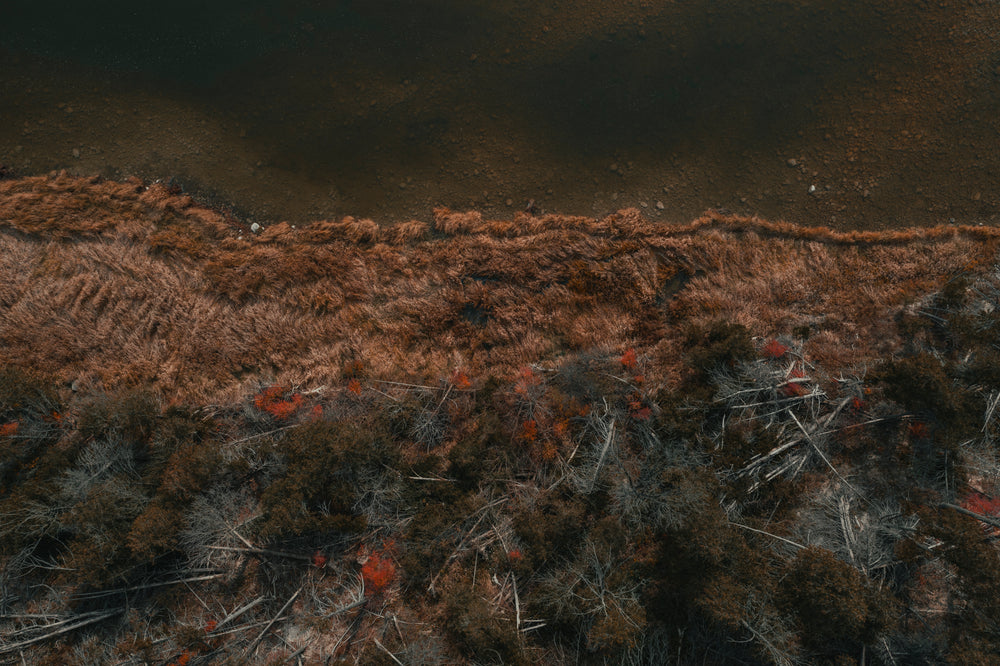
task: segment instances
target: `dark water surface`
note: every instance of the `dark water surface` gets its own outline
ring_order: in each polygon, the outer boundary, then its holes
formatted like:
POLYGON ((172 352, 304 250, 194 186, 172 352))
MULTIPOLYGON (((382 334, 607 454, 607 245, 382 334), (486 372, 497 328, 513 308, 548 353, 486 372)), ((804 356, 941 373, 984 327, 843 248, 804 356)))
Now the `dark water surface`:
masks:
POLYGON ((636 205, 654 219, 685 222, 710 207, 804 223, 875 229, 955 220, 997 222, 1000 204, 1000 7, 997 2, 899 2, 842 0, 702 1, 345 0, 325 2, 33 3, 9 1, 0 25, 0 162, 25 175, 54 170, 172 180, 202 199, 226 205, 260 223, 353 215, 379 220, 428 219, 434 205, 479 209, 491 216, 507 216, 533 202, 540 211, 590 215, 636 205))

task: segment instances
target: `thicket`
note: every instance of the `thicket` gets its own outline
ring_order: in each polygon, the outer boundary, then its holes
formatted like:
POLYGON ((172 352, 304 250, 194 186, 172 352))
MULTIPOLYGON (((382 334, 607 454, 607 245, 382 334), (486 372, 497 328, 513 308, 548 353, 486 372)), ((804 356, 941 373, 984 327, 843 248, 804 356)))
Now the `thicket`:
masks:
POLYGON ((748 328, 725 320, 691 328, 678 343, 684 370, 670 389, 647 380, 654 350, 644 347, 567 352, 557 360, 483 378, 457 367, 431 384, 372 376, 360 361, 344 368, 340 384, 310 391, 289 385, 265 385, 232 406, 165 405, 157 395, 136 390, 72 395, 51 380, 10 367, 0 369, 0 657, 30 656, 35 663, 264 663, 300 657, 333 663, 825 663, 993 663, 1000 647, 1000 452, 997 447, 1000 386, 994 366, 1000 334, 1000 289, 993 278, 951 283, 944 291, 913 306, 894 323, 909 337, 903 354, 831 377, 810 356, 806 336, 754 337, 748 328))

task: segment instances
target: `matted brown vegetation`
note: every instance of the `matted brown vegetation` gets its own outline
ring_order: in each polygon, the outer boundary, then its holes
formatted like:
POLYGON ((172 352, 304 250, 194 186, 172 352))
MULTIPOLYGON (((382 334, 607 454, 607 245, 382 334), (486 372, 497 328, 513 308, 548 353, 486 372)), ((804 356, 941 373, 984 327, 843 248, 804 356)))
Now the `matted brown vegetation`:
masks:
POLYGON ((678 342, 682 328, 724 317, 771 336, 810 326, 809 352, 835 371, 871 352, 890 353, 901 343, 887 322, 906 305, 936 290, 958 271, 974 271, 993 258, 1000 234, 993 228, 959 226, 891 232, 837 232, 710 213, 683 228, 653 224, 631 209, 600 219, 519 214, 511 221, 486 221, 478 214, 437 210, 434 229, 418 222, 383 228, 369 220, 322 221, 301 229, 278 223, 255 237, 236 223, 159 184, 119 183, 59 175, 0 182, 0 362, 40 369, 68 382, 86 379, 111 388, 127 384, 151 387, 176 400, 232 401, 263 382, 316 387, 338 383, 345 362, 362 361, 371 376, 428 380, 465 366, 471 374, 509 374, 525 363, 553 361, 571 350, 621 351, 627 348, 653 353, 646 379, 666 384, 676 380, 678 342))
POLYGON ((506 222, 439 209, 434 227, 415 222, 385 229, 366 219, 273 226, 257 234, 158 185, 119 184, 57 176, 0 183, 0 656, 28 655, 38 663, 272 663, 300 658, 318 663, 709 664, 744 663, 988 663, 996 652, 1000 560, 994 538, 1000 523, 1000 371, 1000 285, 994 228, 958 227, 883 234, 845 234, 712 214, 680 228, 651 225, 634 209, 597 219, 520 215, 506 222))

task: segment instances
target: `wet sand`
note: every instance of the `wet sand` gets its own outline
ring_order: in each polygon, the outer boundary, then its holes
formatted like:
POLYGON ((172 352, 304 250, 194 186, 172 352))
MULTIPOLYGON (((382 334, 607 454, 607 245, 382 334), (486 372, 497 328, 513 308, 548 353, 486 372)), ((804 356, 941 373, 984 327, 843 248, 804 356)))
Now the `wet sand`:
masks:
POLYGON ((538 211, 599 216, 632 205, 654 220, 684 222, 710 209, 838 228, 880 229, 951 222, 996 224, 1000 209, 1000 6, 991 2, 708 2, 680 3, 559 1, 550 3, 424 0, 406 3, 367 1, 329 3, 215 3, 208 13, 184 6, 113 5, 106 11, 83 5, 57 12, 17 2, 0 32, 0 162, 23 176, 64 168, 73 173, 172 181, 198 198, 264 224, 354 215, 387 222, 430 219, 434 206, 482 210, 486 216, 507 217, 533 203, 538 211))

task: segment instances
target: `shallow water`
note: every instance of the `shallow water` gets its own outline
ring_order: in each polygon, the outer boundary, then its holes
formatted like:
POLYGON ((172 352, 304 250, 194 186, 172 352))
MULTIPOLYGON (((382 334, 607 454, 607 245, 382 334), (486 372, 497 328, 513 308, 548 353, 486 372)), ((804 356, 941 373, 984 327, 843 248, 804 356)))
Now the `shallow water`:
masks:
POLYGON ((1000 6, 991 2, 898 3, 788 0, 784 2, 626 2, 479 0, 228 2, 201 4, 77 3, 63 9, 17 1, 0 27, 0 162, 25 175, 64 168, 73 172, 172 180, 195 195, 263 223, 355 215, 385 222, 429 218, 432 207, 475 208, 495 217, 526 209, 592 216, 634 205, 654 219, 681 223, 712 207, 801 223, 860 228, 884 228, 955 221, 995 223, 1000 213, 1000 6))

